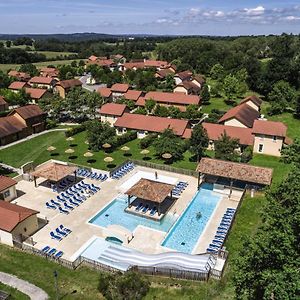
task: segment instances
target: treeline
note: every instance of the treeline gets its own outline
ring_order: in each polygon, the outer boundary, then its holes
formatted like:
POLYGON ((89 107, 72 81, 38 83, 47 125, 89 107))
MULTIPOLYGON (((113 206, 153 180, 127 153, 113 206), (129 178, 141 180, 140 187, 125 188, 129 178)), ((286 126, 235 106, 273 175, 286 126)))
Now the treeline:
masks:
POLYGON ((42 61, 46 61, 46 57, 45 55, 33 52, 28 52, 22 49, 16 48, 5 48, 3 44, 2 46, 0 43, 0 63, 3 64, 19 64, 32 63, 42 61))
POLYGON ((228 39, 188 38, 174 40, 157 46, 157 51, 159 59, 167 60, 176 64, 179 70, 190 69, 202 74, 209 75, 212 68, 217 64, 221 64, 227 74, 233 74, 244 68, 248 72, 247 84, 251 89, 264 95, 270 93, 274 84, 281 80, 285 80, 292 86, 297 89, 300 87, 300 76, 299 72, 300 64, 300 47, 299 36, 284 34, 280 36, 274 36, 244 37, 228 39))

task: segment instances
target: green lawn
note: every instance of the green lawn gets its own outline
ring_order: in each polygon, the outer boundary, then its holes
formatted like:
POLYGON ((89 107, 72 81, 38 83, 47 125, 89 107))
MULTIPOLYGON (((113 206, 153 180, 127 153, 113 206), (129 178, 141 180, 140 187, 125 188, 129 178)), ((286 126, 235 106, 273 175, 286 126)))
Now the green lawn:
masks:
POLYGON ((78 53, 68 52, 63 52, 47 51, 29 51, 29 53, 36 53, 45 55, 47 59, 54 59, 58 56, 64 56, 75 55, 78 53))
MULTIPOLYGON (((119 149, 112 153, 106 154, 104 151, 94 152, 94 156, 88 159, 97 160, 91 164, 87 163, 88 158, 84 158, 84 153, 88 151, 88 146, 85 142, 86 138, 86 133, 82 132, 74 136, 74 142, 67 142, 65 136, 64 132, 51 132, 6 149, 0 150, 1 161, 15 167, 19 167, 25 163, 33 160, 35 164, 39 164, 52 158, 64 161, 69 161, 69 155, 64 151, 72 146, 75 152, 71 155, 78 157, 71 160, 75 164, 90 166, 101 169, 108 169, 104 159, 106 156, 110 156, 114 158, 113 164, 117 165, 132 157, 124 156, 125 152, 119 149), (56 147, 57 156, 51 156, 47 149, 50 145, 56 147)), ((126 144, 130 149, 129 153, 131 153, 134 159, 143 160, 143 155, 139 153, 143 150, 139 147, 139 140, 137 139, 126 144)), ((191 155, 189 152, 185 152, 184 160, 173 163, 172 166, 181 168, 185 168, 195 170, 196 166, 196 162, 189 162, 191 155)), ((154 149, 150 147, 150 152, 148 156, 151 158, 150 162, 159 163, 164 163, 164 160, 154 157, 154 149)))
POLYGON ((11 287, 5 285, 1 283, 0 284, 0 291, 3 291, 10 295, 9 299, 12 300, 29 300, 30 298, 26 295, 11 287))
MULTIPOLYGON (((57 67, 57 66, 65 64, 70 64, 74 61, 80 62, 80 59, 76 59, 74 60, 68 60, 48 61, 44 62, 32 63, 38 68, 45 67, 49 65, 53 65, 57 67)), ((18 64, 0 64, 0 71, 5 71, 5 72, 11 69, 17 69, 22 65, 18 64)))

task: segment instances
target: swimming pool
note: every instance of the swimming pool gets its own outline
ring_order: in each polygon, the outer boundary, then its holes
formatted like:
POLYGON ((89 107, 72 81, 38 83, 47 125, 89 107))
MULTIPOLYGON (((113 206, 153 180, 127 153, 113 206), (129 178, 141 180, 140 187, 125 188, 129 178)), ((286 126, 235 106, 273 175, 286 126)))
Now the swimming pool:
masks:
POLYGON ((221 196, 216 194, 212 191, 212 185, 204 184, 197 193, 192 200, 184 212, 177 221, 171 229, 162 243, 162 246, 181 252, 187 253, 191 253, 211 216, 213 212, 221 198, 221 196))
POLYGON ((128 213, 123 210, 127 207, 127 200, 120 198, 116 198, 103 209, 95 216, 89 221, 89 223, 103 227, 106 227, 113 224, 120 225, 128 229, 133 232, 138 225, 141 225, 164 232, 167 232, 172 226, 176 220, 176 216, 171 215, 167 214, 160 222, 137 216, 128 213))

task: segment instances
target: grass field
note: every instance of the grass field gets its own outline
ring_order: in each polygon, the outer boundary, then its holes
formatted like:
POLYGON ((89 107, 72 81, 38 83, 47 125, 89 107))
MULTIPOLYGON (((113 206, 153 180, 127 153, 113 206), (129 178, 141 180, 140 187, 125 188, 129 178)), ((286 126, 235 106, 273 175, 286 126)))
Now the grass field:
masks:
POLYGON ((13 288, 12 288, 1 283, 0 284, 0 291, 3 291, 10 295, 9 300, 29 300, 30 298, 26 295, 13 288))
POLYGON ((31 53, 37 52, 36 53, 45 55, 47 59, 54 59, 58 56, 64 56, 75 55, 78 53, 66 52, 62 52, 46 51, 28 51, 31 53))
MULTIPOLYGON (((48 61, 44 62, 32 63, 38 68, 45 67, 49 65, 53 65, 57 67, 57 66, 65 64, 69 64, 75 61, 79 62, 81 60, 79 59, 75 59, 73 60, 68 60, 48 61)), ((20 66, 20 64, 0 64, 0 71, 4 71, 5 72, 11 69, 18 69, 20 66)))

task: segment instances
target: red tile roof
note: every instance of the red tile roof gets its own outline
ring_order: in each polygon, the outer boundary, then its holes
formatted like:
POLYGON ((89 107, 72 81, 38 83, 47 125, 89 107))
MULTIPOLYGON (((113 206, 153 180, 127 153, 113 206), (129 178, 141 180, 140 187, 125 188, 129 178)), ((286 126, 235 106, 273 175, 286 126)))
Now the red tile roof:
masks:
POLYGON ((129 90, 124 94, 124 98, 128 100, 130 100, 137 101, 143 92, 141 91, 133 90, 129 90))
POLYGON ((123 84, 118 83, 114 84, 111 88, 112 93, 113 92, 126 93, 128 91, 129 87, 129 85, 127 84, 123 84))
POLYGON ((12 178, 0 175, 0 191, 3 191, 7 189, 12 186, 16 185, 17 183, 18 182, 13 179, 12 178))
POLYGON ((237 106, 233 108, 228 111, 220 118, 219 123, 222 123, 231 119, 236 119, 244 125, 249 128, 253 127, 254 120, 258 119, 259 115, 260 115, 259 112, 245 103, 242 104, 237 106))
POLYGON ((38 76, 31 78, 29 81, 29 83, 34 84, 41 84, 50 85, 52 83, 53 79, 51 77, 47 77, 38 76))
POLYGON ((181 136, 183 135, 188 125, 188 121, 184 120, 175 119, 144 115, 136 114, 124 113, 122 117, 118 118, 114 126, 136 130, 142 130, 152 132, 158 132, 156 133, 162 132, 166 129, 171 128, 177 136, 181 136))
POLYGON ((187 105, 194 104, 199 105, 200 103, 200 97, 195 95, 188 95, 181 93, 177 93, 157 92, 150 92, 145 95, 145 99, 152 99, 157 102, 166 103, 172 105, 180 104, 183 105, 187 105))
POLYGON ((63 80, 56 83, 55 86, 60 86, 64 88, 65 89, 69 89, 73 87, 77 87, 82 86, 82 82, 78 79, 71 79, 69 80, 63 80))
POLYGON ((8 136, 16 133, 21 131, 26 128, 26 125, 24 124, 18 119, 14 116, 6 116, 8 117, 4 117, 0 118, 0 138, 8 136))
POLYGON ((168 62, 167 61, 153 60, 145 60, 144 63, 145 67, 153 67, 157 68, 166 66, 167 64, 168 66, 168 62))
POLYGON ((97 56, 93 55, 91 55, 88 59, 91 61, 96 61, 97 60, 97 56))
POLYGON ((17 90, 19 90, 29 85, 25 82, 15 81, 16 82, 12 82, 9 86, 8 89, 17 90))
POLYGON ((192 138, 191 137, 192 133, 192 129, 190 128, 186 128, 186 129, 183 134, 182 137, 186 139, 192 138))
POLYGON ((183 71, 176 74, 175 75, 175 76, 180 78, 182 80, 190 79, 192 77, 193 73, 191 71, 187 70, 188 71, 183 71))
POLYGON ((240 104, 247 103, 245 102, 251 101, 259 107, 261 106, 262 102, 262 100, 258 97, 254 95, 250 95, 252 96, 249 96, 244 99, 240 102, 240 104))
POLYGON ((38 105, 30 104, 32 105, 28 105, 17 108, 12 111, 9 115, 14 115, 12 114, 17 113, 25 120, 29 119, 33 117, 42 116, 46 114, 44 113, 38 105))
POLYGON ((118 116, 122 116, 126 109, 126 105, 124 104, 110 103, 106 103, 99 109, 100 114, 111 115, 118 116))
POLYGON ((7 103, 2 95, 1 97, 0 95, 0 105, 7 105, 7 103))
POLYGON ((111 95, 112 94, 111 89, 104 87, 102 87, 97 90, 97 91, 101 96, 105 98, 109 98, 111 95))
POLYGON ((94 61, 90 61, 87 63, 91 64, 95 64, 103 67, 109 67, 115 65, 115 62, 111 59, 102 59, 96 58, 98 59, 94 61))
POLYGON ((183 81, 179 84, 176 86, 180 87, 184 87, 187 91, 191 91, 195 93, 199 93, 201 89, 200 87, 191 81, 185 81, 187 80, 183 81))
POLYGON ((33 210, 18 205, 3 201, 0 201, 0 229, 8 232, 12 232, 15 227, 20 223, 27 219, 27 218, 40 212, 33 210))
POLYGON ((242 145, 253 145, 253 140, 252 129, 250 128, 244 128, 232 126, 228 126, 219 124, 207 123, 204 122, 202 125, 203 127, 207 132, 208 137, 209 139, 214 141, 218 140, 225 131, 230 138, 239 139, 239 143, 242 145))
POLYGON ((254 122, 253 129, 253 133, 267 135, 273 136, 286 137, 287 128, 286 125, 281 122, 277 122, 264 120, 255 120, 254 122))
POLYGON ((42 98, 47 92, 47 90, 46 89, 32 88, 26 88, 25 91, 28 95, 29 94, 32 99, 37 99, 37 100, 42 98))
POLYGON ((19 79, 27 80, 30 79, 30 75, 24 72, 19 72, 15 70, 11 70, 8 74, 9 76, 18 78, 19 79))
POLYGON ((156 73, 156 77, 165 78, 168 76, 166 75, 173 74, 175 73, 170 69, 160 69, 162 70, 158 70, 156 73))

